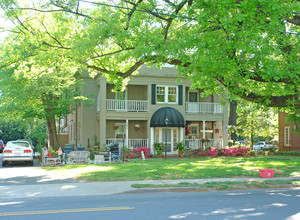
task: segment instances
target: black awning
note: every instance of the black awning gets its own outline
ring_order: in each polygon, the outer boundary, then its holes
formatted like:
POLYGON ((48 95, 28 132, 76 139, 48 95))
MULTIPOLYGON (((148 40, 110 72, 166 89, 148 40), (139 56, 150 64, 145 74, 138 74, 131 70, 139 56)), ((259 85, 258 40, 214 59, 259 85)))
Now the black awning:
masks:
POLYGON ((181 113, 177 110, 173 108, 169 107, 163 107, 156 111, 152 116, 150 123, 150 127, 164 127, 166 126, 165 121, 166 118, 168 118, 168 127, 185 127, 184 119, 181 113))

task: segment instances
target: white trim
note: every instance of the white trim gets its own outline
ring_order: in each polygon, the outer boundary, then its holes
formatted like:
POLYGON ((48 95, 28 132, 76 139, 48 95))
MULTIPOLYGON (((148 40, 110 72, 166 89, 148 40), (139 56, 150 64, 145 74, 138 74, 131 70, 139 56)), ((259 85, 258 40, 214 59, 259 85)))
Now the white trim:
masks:
POLYGON ((202 135, 204 140, 205 138, 206 140, 205 131, 205 120, 203 120, 203 126, 202 131, 203 129, 203 135, 202 135))
POLYGON ((97 112, 100 112, 100 107, 101 103, 100 105, 101 98, 100 100, 101 95, 100 88, 99 90, 97 100, 97 112))

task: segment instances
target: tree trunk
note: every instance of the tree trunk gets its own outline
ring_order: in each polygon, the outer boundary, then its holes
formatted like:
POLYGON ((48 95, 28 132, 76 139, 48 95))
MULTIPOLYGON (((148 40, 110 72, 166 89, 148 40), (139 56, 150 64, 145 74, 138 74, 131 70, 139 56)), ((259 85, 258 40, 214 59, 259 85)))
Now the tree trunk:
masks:
POLYGON ((54 150, 57 150, 58 148, 58 138, 56 126, 55 113, 55 109, 50 107, 49 104, 50 103, 57 98, 53 97, 51 94, 43 97, 43 103, 45 107, 46 119, 48 131, 48 133, 50 145, 54 150))
POLYGON ((55 115, 51 114, 51 111, 54 111, 50 109, 47 109, 47 114, 48 112, 47 119, 47 124, 48 132, 49 136, 50 146, 52 146, 54 150, 57 150, 58 148, 58 139, 56 129, 55 115))
MULTIPOLYGON (((236 128, 236 122, 237 114, 236 109, 237 111, 237 100, 232 100, 230 103, 230 108, 229 121, 229 125, 233 125, 236 128)), ((233 132, 231 132, 231 139, 233 140, 233 144, 235 144, 236 140, 236 129, 233 132)))

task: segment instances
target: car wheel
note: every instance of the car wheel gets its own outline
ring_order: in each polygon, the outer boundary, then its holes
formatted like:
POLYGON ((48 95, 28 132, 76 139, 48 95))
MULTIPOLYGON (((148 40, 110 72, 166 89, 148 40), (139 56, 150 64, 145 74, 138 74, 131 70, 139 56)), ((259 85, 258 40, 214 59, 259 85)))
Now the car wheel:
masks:
POLYGON ((29 166, 33 166, 34 164, 33 160, 32 162, 31 160, 29 163, 29 166))
POLYGON ((2 161, 2 167, 4 167, 8 164, 6 162, 2 161))

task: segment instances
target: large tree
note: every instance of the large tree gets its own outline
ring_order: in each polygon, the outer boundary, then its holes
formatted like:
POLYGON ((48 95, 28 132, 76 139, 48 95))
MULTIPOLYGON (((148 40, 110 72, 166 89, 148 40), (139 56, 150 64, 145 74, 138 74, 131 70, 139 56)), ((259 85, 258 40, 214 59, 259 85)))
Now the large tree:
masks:
POLYGON ((0 103, 2 116, 16 118, 21 116, 24 118, 30 118, 34 117, 46 119, 49 136, 50 144, 53 148, 58 148, 58 139, 56 125, 58 118, 66 115, 74 109, 77 100, 80 100, 80 82, 78 79, 78 72, 75 64, 69 59, 66 64, 64 55, 57 48, 50 45, 51 40, 55 42, 62 40, 67 43, 69 35, 63 32, 72 33, 74 27, 71 19, 69 22, 62 21, 60 14, 37 14, 25 13, 22 11, 16 11, 11 14, 19 24, 12 28, 12 33, 1 45, 1 65, 0 72, 1 76, 0 80, 1 90, 0 103))
MULTIPOLYGON (((58 18, 56 26, 63 25, 63 29, 56 32, 65 37, 60 38, 52 32, 48 26, 43 24, 32 34, 38 34, 40 29, 48 34, 36 38, 35 43, 27 53, 27 57, 39 56, 41 52, 54 51, 63 57, 65 65, 87 68, 96 74, 100 72, 113 82, 119 85, 123 79, 131 76, 144 64, 161 64, 166 63, 175 65, 180 71, 182 76, 192 79, 194 87, 203 88, 211 93, 221 93, 225 90, 244 99, 272 107, 278 107, 283 110, 287 109, 293 115, 295 120, 299 118, 300 104, 299 96, 300 70, 299 52, 300 0, 224 0, 220 1, 212 0, 164 0, 160 1, 150 0, 122 0, 115 3, 102 2, 90 4, 83 0, 51 0, 45 3, 23 6, 12 1, 2 0, 2 6, 10 18, 19 24, 19 34, 29 36, 24 33, 31 29, 31 22, 36 22, 39 14, 55 13, 58 18), (74 27, 72 31, 65 26, 71 22, 74 27), (90 7, 82 7, 83 2, 87 3, 90 7), (25 17, 28 24, 23 22, 25 17), (29 18, 24 14, 31 14, 29 18), (39 46, 35 47, 37 42, 39 46)), ((0 66, 4 66, 17 61, 13 59, 7 59, 0 66)))

